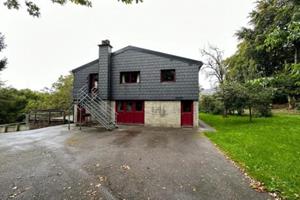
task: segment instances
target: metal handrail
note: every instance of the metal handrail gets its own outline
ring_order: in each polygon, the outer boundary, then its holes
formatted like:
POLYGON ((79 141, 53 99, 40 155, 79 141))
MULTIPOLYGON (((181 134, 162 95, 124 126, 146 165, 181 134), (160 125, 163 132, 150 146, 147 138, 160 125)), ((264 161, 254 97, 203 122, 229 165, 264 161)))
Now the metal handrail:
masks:
POLYGON ((114 120, 110 120, 112 116, 113 112, 114 113, 116 117, 116 114, 111 106, 101 98, 97 94, 98 91, 97 88, 91 88, 91 94, 87 86, 87 85, 85 85, 79 89, 77 93, 76 100, 77 104, 82 106, 87 109, 92 116, 94 116, 97 121, 105 127, 105 128, 110 129, 114 128, 116 125, 116 121, 114 120))

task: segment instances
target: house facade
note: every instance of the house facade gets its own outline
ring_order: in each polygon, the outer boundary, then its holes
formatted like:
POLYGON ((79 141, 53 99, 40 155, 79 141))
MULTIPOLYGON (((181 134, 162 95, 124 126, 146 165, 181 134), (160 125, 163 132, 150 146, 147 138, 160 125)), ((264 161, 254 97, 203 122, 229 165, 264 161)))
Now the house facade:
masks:
POLYGON ((198 73, 202 65, 201 61, 194 60, 151 50, 130 46, 125 47, 113 53, 109 40, 104 40, 99 47, 99 58, 73 70, 74 80, 73 96, 75 104, 75 120, 80 121, 86 121, 85 117, 90 112, 93 119, 93 113, 100 116, 102 112, 110 113, 102 119, 111 118, 106 121, 111 121, 117 124, 142 124, 148 126, 179 127, 185 126, 194 127, 198 127, 198 97, 199 93, 198 78, 198 73), (98 102, 101 109, 95 112, 96 104, 92 105, 94 102, 98 102), (89 98, 89 102, 85 103, 83 97, 89 98), (85 93, 88 93, 94 97, 85 96, 85 93))

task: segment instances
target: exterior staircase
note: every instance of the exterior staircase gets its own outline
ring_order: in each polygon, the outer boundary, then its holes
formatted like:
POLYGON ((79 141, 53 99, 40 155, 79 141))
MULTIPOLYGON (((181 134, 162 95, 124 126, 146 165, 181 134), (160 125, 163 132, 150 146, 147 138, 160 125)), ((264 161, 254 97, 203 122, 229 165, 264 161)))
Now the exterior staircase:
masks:
POLYGON ((81 88, 78 92, 76 96, 75 104, 85 109, 92 117, 95 120, 102 126, 108 130, 112 130, 112 129, 116 128, 116 123, 114 119, 116 114, 110 104, 99 97, 98 93, 97 88, 93 88, 90 92, 88 87, 87 85, 81 88))

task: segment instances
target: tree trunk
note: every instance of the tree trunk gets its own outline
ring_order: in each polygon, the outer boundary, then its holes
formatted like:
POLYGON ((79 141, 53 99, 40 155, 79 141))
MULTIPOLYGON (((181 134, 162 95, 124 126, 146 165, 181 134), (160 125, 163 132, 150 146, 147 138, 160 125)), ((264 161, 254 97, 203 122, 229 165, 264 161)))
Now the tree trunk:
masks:
POLYGON ((295 44, 295 51, 294 60, 295 64, 298 64, 300 61, 300 42, 299 44, 295 44))
POLYGON ((225 106, 224 105, 223 116, 225 119, 227 116, 227 110, 225 106))
POLYGON ((294 96, 290 95, 288 95, 288 109, 291 110, 295 108, 295 106, 296 100, 294 96))
POLYGON ((249 106, 249 121, 252 122, 252 108, 253 107, 249 106))

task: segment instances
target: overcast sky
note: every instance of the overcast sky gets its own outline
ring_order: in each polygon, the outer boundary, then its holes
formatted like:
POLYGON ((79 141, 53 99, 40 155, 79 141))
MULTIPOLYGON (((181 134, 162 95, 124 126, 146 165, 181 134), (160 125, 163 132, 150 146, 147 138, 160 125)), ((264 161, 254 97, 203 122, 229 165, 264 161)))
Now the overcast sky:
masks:
MULTIPOLYGON (((227 57, 235 53, 237 42, 234 33, 242 26, 247 26, 248 20, 248 13, 255 7, 254 0, 146 0, 142 3, 130 5, 126 5, 114 0, 94 0, 92 8, 83 7, 70 4, 63 6, 52 4, 50 0, 46 1, 36 1, 40 4, 42 14, 40 18, 34 18, 28 15, 24 8, 18 11, 9 10, 2 6, 3 1, 0 0, 0 30, 5 36, 7 47, 0 55, 8 58, 8 66, 1 74, 0 79, 6 81, 6 84, 17 88, 28 88, 36 90, 51 86, 59 76, 68 74, 70 70, 98 58, 98 46, 104 38, 110 40, 114 51, 129 45, 155 50, 190 58, 201 60, 200 49, 209 44, 213 44, 224 50, 227 57)), ((206 88, 210 88, 211 84, 201 74, 199 83, 206 88)))

